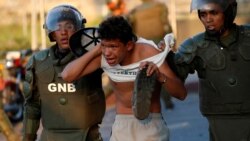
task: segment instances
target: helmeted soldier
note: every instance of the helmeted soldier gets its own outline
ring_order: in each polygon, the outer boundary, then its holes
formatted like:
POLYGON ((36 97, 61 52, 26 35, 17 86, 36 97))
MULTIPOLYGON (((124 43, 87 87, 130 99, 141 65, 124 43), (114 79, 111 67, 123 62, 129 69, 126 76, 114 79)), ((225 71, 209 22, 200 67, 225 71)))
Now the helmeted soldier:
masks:
POLYGON ((198 16, 205 28, 205 32, 196 35, 184 41, 179 47, 177 52, 168 55, 168 62, 181 78, 185 80, 189 73, 197 71, 199 79, 199 85, 200 107, 201 113, 208 119, 209 125, 209 129, 210 141, 250 141, 250 94, 249 96, 250 88, 249 86, 250 82, 250 26, 246 25, 236 25, 234 21, 237 11, 237 2, 234 0, 192 0, 191 11, 196 10, 198 11, 198 16))
POLYGON ((24 111, 24 134, 23 141, 35 141, 37 137, 37 132, 39 127, 40 119, 43 126, 40 141, 49 141, 53 140, 58 141, 97 141, 102 140, 99 132, 99 128, 98 124, 101 123, 105 112, 105 98, 102 88, 101 77, 102 71, 98 70, 83 77, 79 77, 79 79, 71 83, 65 82, 61 77, 60 73, 64 69, 65 65, 77 57, 74 53, 70 51, 69 44, 69 39, 71 35, 80 29, 84 28, 86 21, 85 19, 77 9, 69 5, 59 5, 49 11, 44 26, 45 30, 51 42, 55 40, 56 44, 45 50, 36 53, 31 56, 29 61, 26 66, 26 73, 24 85, 24 94, 25 98, 24 111))

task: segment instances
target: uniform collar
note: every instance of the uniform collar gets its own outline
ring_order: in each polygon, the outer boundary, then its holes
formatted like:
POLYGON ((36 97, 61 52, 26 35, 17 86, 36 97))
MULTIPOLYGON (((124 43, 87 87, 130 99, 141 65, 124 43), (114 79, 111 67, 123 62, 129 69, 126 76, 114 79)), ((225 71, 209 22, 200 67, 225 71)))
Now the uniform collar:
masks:
POLYGON ((220 43, 223 47, 228 47, 234 43, 238 40, 239 33, 239 29, 237 25, 235 23, 230 30, 228 35, 224 37, 218 38, 217 36, 213 36, 209 35, 206 33, 205 34, 205 40, 215 41, 220 43))
POLYGON ((52 46, 49 50, 49 54, 51 58, 54 65, 64 65, 68 63, 75 57, 71 51, 69 49, 68 53, 64 53, 63 57, 58 57, 58 55, 56 55, 56 54, 58 47, 59 46, 56 45, 52 46))

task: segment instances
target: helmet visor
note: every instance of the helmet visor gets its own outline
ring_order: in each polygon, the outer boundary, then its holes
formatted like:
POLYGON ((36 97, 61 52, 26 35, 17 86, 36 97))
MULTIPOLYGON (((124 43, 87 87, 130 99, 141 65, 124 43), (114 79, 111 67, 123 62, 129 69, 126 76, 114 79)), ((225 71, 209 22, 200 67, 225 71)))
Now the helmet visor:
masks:
POLYGON ((44 28, 46 29, 47 33, 48 34, 54 31, 64 29, 70 29, 79 30, 83 25, 82 20, 83 18, 79 12, 73 9, 71 8, 73 7, 62 6, 54 8, 50 11, 49 12, 46 19, 45 26, 44 28), (61 21, 69 21, 73 24, 71 25, 67 25, 63 27, 62 28, 59 24, 59 22, 63 22, 61 21))

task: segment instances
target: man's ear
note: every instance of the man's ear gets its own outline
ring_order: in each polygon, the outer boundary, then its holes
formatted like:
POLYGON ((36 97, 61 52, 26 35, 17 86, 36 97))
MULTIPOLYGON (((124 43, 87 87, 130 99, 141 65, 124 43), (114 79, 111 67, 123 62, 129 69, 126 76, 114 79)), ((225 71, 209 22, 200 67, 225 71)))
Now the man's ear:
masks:
POLYGON ((53 31, 50 35, 50 39, 51 41, 55 41, 56 40, 56 36, 54 32, 53 31))
POLYGON ((133 49, 134 48, 134 44, 136 44, 132 41, 129 41, 126 45, 127 47, 128 52, 129 51, 133 49))

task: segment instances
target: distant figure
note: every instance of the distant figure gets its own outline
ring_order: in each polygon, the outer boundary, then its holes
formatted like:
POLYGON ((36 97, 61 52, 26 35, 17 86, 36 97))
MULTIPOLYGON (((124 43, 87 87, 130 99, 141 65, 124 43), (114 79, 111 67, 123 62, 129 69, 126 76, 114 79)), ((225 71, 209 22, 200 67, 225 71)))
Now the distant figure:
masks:
MULTIPOLYGON (((157 43, 163 38, 165 34, 173 32, 168 18, 168 7, 163 3, 156 0, 142 0, 142 4, 136 7, 130 11, 127 15, 127 17, 129 21, 132 26, 134 31, 137 35, 137 36, 152 40, 156 43, 157 43)), ((164 88, 163 90, 162 88, 162 98, 165 104, 165 107, 169 109, 173 109, 174 105, 169 94, 165 94, 167 93, 164 88)))
POLYGON ((150 39, 157 43, 163 38, 165 34, 172 32, 172 30, 168 17, 168 10, 167 5, 163 3, 156 0, 142 0, 142 4, 137 6, 133 9, 127 14, 127 17, 132 26, 135 33, 140 37, 147 38, 145 39, 150 39))
POLYGON ((0 64, 0 94, 2 92, 5 86, 5 82, 3 74, 3 68, 4 68, 3 64, 0 64))
POLYGON ((125 1, 123 0, 106 0, 106 4, 110 12, 108 16, 116 16, 123 15, 125 12, 125 6, 126 8, 125 1))
POLYGON ((24 68, 22 64, 22 55, 20 51, 10 51, 6 53, 5 63, 5 67, 8 75, 7 79, 5 81, 5 85, 3 90, 2 91, 2 96, 3 108, 5 112, 13 125, 23 120, 23 105, 24 99, 22 93, 21 86, 22 88, 22 82, 24 78, 24 68))

